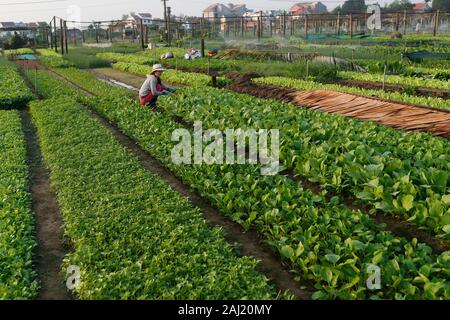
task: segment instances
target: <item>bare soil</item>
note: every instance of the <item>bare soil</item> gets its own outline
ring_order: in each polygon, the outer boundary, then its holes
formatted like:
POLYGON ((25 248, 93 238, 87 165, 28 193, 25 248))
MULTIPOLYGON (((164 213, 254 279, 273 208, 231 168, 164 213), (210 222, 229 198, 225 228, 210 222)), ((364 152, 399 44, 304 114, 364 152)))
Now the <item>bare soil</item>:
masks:
POLYGON ((245 232, 240 225, 231 221, 214 208, 197 193, 181 182, 181 180, 177 177, 162 164, 140 148, 134 140, 124 134, 114 125, 101 115, 89 109, 89 110, 104 126, 111 130, 116 139, 124 146, 139 158, 142 166, 151 172, 156 174, 165 180, 171 187, 175 191, 183 196, 188 198, 193 205, 199 208, 210 226, 221 227, 225 232, 226 239, 229 243, 236 244, 237 242, 241 254, 247 256, 251 256, 260 261, 257 267, 258 271, 266 275, 278 289, 292 293, 300 300, 309 300, 314 291, 312 283, 300 283, 295 281, 293 274, 290 273, 288 268, 281 263, 281 259, 260 237, 257 232, 253 231, 245 232), (308 288, 299 290, 300 284, 308 288))
MULTIPOLYGON (((340 85, 352 87, 357 87, 366 89, 383 90, 383 83, 354 80, 339 80, 336 84, 340 85)), ((439 97, 445 99, 450 99, 450 90, 444 90, 422 87, 415 89, 414 95, 418 96, 433 97, 439 97)), ((390 92, 407 92, 410 88, 404 86, 392 84, 385 84, 384 90, 390 92)))
POLYGON ((43 163, 39 144, 36 129, 33 124, 28 110, 21 110, 22 125, 25 135, 27 147, 27 153, 31 176, 32 207, 35 217, 35 222, 36 236, 38 244, 35 254, 35 261, 41 288, 38 295, 38 300, 73 300, 72 296, 67 290, 61 268, 63 259, 70 249, 65 245, 63 233, 63 223, 55 194, 52 192, 49 179, 49 173, 43 163))

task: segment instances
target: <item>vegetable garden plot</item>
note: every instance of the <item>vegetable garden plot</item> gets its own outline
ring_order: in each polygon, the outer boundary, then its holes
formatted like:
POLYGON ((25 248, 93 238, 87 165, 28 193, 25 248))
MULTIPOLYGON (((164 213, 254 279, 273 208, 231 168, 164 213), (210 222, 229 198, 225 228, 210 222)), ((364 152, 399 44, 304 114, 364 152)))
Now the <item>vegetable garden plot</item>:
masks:
POLYGON ((31 195, 29 191, 29 181, 25 142, 20 117, 17 111, 0 111, 0 300, 7 299, 32 299, 36 297, 38 289, 37 276, 34 269, 32 253, 36 245, 33 233, 34 225, 31 204, 31 195))
POLYGON ((21 107, 34 98, 33 94, 26 85, 24 81, 19 74, 16 66, 11 63, 7 62, 0 58, 0 109, 11 109, 21 107))
MULTIPOLYGON (((174 70, 167 70, 164 74, 163 78, 165 82, 191 86, 213 86, 211 76, 203 74, 198 74, 174 70)), ((113 64, 113 68, 118 70, 132 73, 143 76, 147 76, 150 70, 148 66, 131 63, 120 62, 113 64)), ((231 83, 231 80, 224 77, 218 77, 217 81, 219 86, 224 86, 231 83)))
POLYGON ((298 80, 296 79, 281 77, 266 77, 262 78, 251 79, 254 83, 259 84, 275 86, 300 90, 302 91, 309 90, 318 90, 316 89, 330 90, 362 96, 369 97, 376 97, 394 102, 415 105, 427 106, 431 108, 446 109, 450 110, 450 100, 446 100, 441 98, 421 97, 412 96, 397 92, 387 92, 380 90, 363 89, 355 87, 344 86, 333 84, 323 84, 311 81, 298 80))
MULTIPOLYGON (((173 145, 171 138, 172 131, 180 126, 172 121, 170 116, 152 112, 122 97, 104 94, 101 98, 83 98, 91 107, 100 112, 138 142, 146 150, 161 161, 185 181, 189 183, 226 214, 247 228, 254 226, 263 234, 274 248, 294 266, 300 276, 314 281, 318 290, 313 298, 342 298, 346 299, 363 298, 421 298, 432 299, 449 297, 448 277, 445 270, 450 269, 448 252, 438 256, 432 254, 429 247, 414 241, 410 242, 384 231, 365 215, 357 211, 352 211, 337 203, 335 198, 332 202, 327 202, 323 197, 304 190, 301 186, 282 176, 264 177, 259 174, 259 168, 252 166, 242 166, 238 167, 218 165, 210 166, 178 166, 173 164, 170 157, 170 150, 173 145), (373 293, 365 287, 365 269, 368 263, 378 264, 387 276, 383 279, 382 290, 373 293), (425 279, 418 276, 425 273, 425 279)), ((90 84, 91 91, 100 82, 93 79, 90 84)), ((80 85, 88 86, 84 80, 80 85)))
MULTIPOLYGON (((281 277, 280 271, 285 269, 281 266, 277 256, 273 256, 272 258, 268 258, 268 252, 265 250, 272 250, 269 248, 261 248, 261 252, 257 250, 259 243, 259 237, 252 235, 256 239, 247 238, 247 236, 239 234, 241 229, 236 223, 236 230, 229 230, 229 222, 224 216, 212 218, 213 224, 221 225, 220 221, 224 221, 227 234, 227 238, 234 234, 237 239, 231 241, 244 244, 241 249, 244 255, 253 255, 261 260, 260 264, 258 268, 268 275, 273 282, 278 285, 280 289, 288 290, 301 299, 309 299, 312 293, 301 289, 297 288, 292 275, 285 274, 281 277), (269 270, 270 265, 274 268, 269 270)), ((46 98, 55 97, 66 97, 67 99, 78 96, 80 93, 74 90, 71 84, 69 87, 66 82, 58 78, 46 71, 38 72, 38 80, 41 85, 40 93, 46 98), (66 86, 66 91, 61 87, 66 86), (58 88, 58 90, 52 90, 52 88, 58 88)), ((99 85, 97 90, 91 90, 98 92, 108 93, 110 96, 116 94, 117 99, 123 100, 124 98, 121 94, 121 89, 109 86, 105 86, 104 82, 98 82, 99 85), (114 93, 109 90, 114 89, 114 93)), ((131 150, 138 149, 137 155, 141 156, 146 153, 132 142, 131 146, 126 142, 127 138, 121 133, 117 137, 122 144, 131 150)), ((202 205, 202 201, 197 205, 202 208, 207 217, 211 218, 209 210, 202 205)), ((107 124, 106 126, 110 128, 113 132, 119 130, 110 127, 113 125, 107 124)), ((155 170, 159 172, 159 168, 149 168, 144 164, 148 170, 155 170)), ((198 196, 194 196, 192 200, 196 203, 198 196)), ((77 98, 82 101, 82 95, 77 98)), ((176 185, 174 187, 176 191, 179 186, 176 185)), ((171 181, 172 175, 167 181, 171 181)), ((83 72, 82 77, 86 76, 83 72)), ((179 182, 180 186, 183 183, 179 182)))
POLYGON ((69 265, 79 266, 81 271, 81 285, 75 290, 81 299, 267 299, 276 297, 274 289, 267 284, 267 280, 255 271, 256 261, 247 257, 237 258, 231 247, 226 244, 220 231, 209 228, 198 210, 193 208, 186 200, 174 192, 160 179, 142 168, 135 157, 130 155, 113 137, 110 132, 96 121, 80 106, 66 97, 62 99, 47 100, 31 103, 31 111, 38 128, 45 160, 51 169, 51 180, 56 190, 65 220, 66 235, 72 240, 75 251, 65 259, 65 270, 69 265), (66 128, 62 133, 60 127, 66 128))

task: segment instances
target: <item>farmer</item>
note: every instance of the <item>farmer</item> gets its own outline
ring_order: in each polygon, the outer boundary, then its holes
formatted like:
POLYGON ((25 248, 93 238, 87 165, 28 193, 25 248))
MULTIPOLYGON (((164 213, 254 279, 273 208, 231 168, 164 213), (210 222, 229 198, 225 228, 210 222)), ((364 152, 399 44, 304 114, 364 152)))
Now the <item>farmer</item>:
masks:
POLYGON ((193 60, 197 58, 201 58, 202 56, 201 52, 194 48, 192 48, 188 50, 188 51, 185 55, 185 59, 188 60, 193 60))
POLYGON ((152 107, 156 107, 156 102, 159 96, 171 94, 175 91, 168 86, 168 85, 162 82, 161 77, 165 70, 161 64, 154 64, 151 73, 143 84, 139 92, 140 104, 152 107))

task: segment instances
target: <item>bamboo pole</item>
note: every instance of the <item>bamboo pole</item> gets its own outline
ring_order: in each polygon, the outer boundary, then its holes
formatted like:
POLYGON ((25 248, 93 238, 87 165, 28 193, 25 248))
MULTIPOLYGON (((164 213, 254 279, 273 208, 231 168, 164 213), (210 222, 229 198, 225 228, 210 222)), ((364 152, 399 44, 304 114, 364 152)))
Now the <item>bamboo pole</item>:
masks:
POLYGON ((63 56, 65 53, 64 47, 64 43, 63 26, 63 22, 61 18, 60 21, 60 40, 61 52, 63 56))
POLYGON ((338 37, 340 34, 340 12, 338 12, 337 16, 337 20, 336 31, 338 37))
POLYGON ((354 15, 350 14, 349 19, 349 26, 350 34, 350 38, 353 39, 353 16, 354 15))
POLYGON ((68 52, 68 44, 67 29, 67 21, 64 21, 64 35, 65 51, 67 55, 68 52))
POLYGON ((305 20, 304 24, 305 34, 305 39, 309 38, 308 37, 308 16, 309 15, 305 14, 305 20))

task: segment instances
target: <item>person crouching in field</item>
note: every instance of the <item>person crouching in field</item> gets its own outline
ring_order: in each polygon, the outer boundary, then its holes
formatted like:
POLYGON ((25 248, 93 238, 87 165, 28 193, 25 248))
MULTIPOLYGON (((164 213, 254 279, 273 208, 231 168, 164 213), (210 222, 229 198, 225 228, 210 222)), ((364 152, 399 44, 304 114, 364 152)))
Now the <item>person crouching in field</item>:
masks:
POLYGON ((140 100, 141 105, 149 106, 153 108, 156 107, 156 103, 159 96, 171 94, 175 91, 168 86, 168 85, 162 82, 161 76, 165 70, 161 64, 155 64, 152 69, 151 73, 143 84, 139 92, 140 100))

